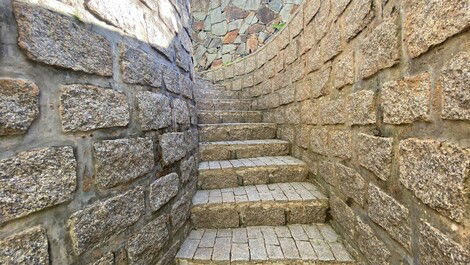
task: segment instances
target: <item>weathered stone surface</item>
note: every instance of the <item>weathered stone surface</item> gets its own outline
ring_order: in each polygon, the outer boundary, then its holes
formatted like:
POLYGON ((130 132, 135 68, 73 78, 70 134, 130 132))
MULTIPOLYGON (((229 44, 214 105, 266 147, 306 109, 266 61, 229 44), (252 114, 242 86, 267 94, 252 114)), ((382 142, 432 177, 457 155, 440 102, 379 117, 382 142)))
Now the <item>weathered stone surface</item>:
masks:
POLYGON ((128 253, 131 264, 149 264, 152 260, 159 252, 169 239, 169 231, 167 227, 168 215, 165 214, 160 216, 154 220, 145 225, 141 230, 129 239, 128 248, 128 253))
POLYGON ((361 165, 374 173, 380 179, 385 181, 389 178, 391 170, 392 156, 392 144, 393 140, 392 138, 378 137, 361 133, 358 135, 357 150, 358 156, 358 160, 361 165))
POLYGON ((350 113, 350 122, 353 124, 361 124, 359 125, 374 124, 376 121, 376 112, 374 103, 374 99, 375 95, 374 91, 366 90, 361 90, 350 95, 348 100, 350 113))
POLYGON ((180 165, 180 179, 183 184, 195 178, 197 174, 197 170, 196 159, 193 157, 195 156, 191 156, 187 159, 182 161, 180 165))
POLYGON ((155 93, 147 91, 138 92, 136 96, 137 106, 139 116, 140 125, 143 130, 155 130, 171 126, 172 122, 172 115, 170 103, 170 98, 164 95, 159 93, 155 93))
POLYGON ((463 149, 453 144, 431 140, 411 139, 403 140, 400 144, 400 150, 399 167, 400 181, 404 186, 412 191, 422 201, 439 212, 458 222, 462 222, 464 218, 466 196, 464 191, 466 174, 470 161, 470 153, 468 149, 463 149))
POLYGON ((190 121, 189 110, 186 101, 185 101, 181 99, 177 98, 173 100, 173 111, 175 119, 175 122, 178 124, 185 125, 189 125, 190 121))
POLYGON ((103 256, 94 262, 93 265, 114 265, 114 254, 111 252, 109 252, 109 253, 103 256))
POLYGON ((146 85, 159 88, 162 87, 162 79, 163 65, 158 61, 163 61, 156 54, 156 52, 146 52, 121 43, 120 46, 121 53, 120 60, 120 66, 124 83, 146 85))
POLYGON ((106 76, 112 76, 112 62, 111 45, 105 38, 91 31, 81 24, 74 22, 72 18, 48 10, 43 8, 15 1, 14 4, 14 11, 18 27, 18 40, 19 46, 25 50, 27 55, 30 59, 57 66, 68 68, 79 71, 106 76))
POLYGON ((342 51, 341 42, 341 32, 339 24, 336 24, 331 26, 325 37, 321 40, 320 44, 321 58, 322 62, 325 62, 333 58, 337 55, 342 51))
POLYGON ((224 10, 225 14, 225 15, 228 21, 232 21, 245 18, 248 14, 248 12, 238 7, 234 6, 229 6, 224 10))
POLYGON ((330 204, 331 210, 330 212, 335 220, 342 226, 350 237, 354 237, 353 236, 356 230, 356 216, 353 210, 337 196, 332 196, 330 199, 330 204))
POLYGON ((0 81, 0 135, 10 135, 25 134, 32 123, 37 117, 39 113, 39 89, 33 82, 25 80, 17 79, 2 78, 0 81))
POLYGON ((355 37, 361 31, 370 23, 374 16, 374 12, 372 8, 373 4, 373 0, 353 0, 351 4, 347 9, 344 14, 345 18, 344 19, 344 32, 345 36, 348 41, 355 37))
POLYGON ((160 136, 160 144, 162 151, 162 156, 163 162, 167 165, 171 163, 181 159, 186 155, 187 146, 185 144, 184 137, 184 133, 167 133, 160 136))
POLYGON ((267 7, 263 7, 257 10, 257 16, 260 22, 264 24, 267 24, 274 20, 276 16, 276 14, 267 7))
POLYGON ((165 176, 159 178, 150 185, 150 193, 149 197, 150 201, 150 205, 153 211, 157 211, 159 209, 165 204, 172 198, 177 195, 179 188, 179 178, 176 173, 172 173, 165 176))
POLYGON ((371 264, 390 264, 391 254, 384 243, 375 235, 371 227, 362 221, 360 217, 357 217, 357 235, 356 239, 360 250, 364 253, 366 258, 368 259, 371 264))
POLYGON ((37 226, 26 230, 1 240, 0 243, 0 264, 30 264, 45 265, 49 264, 48 241, 45 229, 39 226, 37 226))
POLYGON ((342 193, 351 198, 355 200, 358 204, 363 205, 365 201, 365 196, 364 196, 366 188, 366 183, 362 176, 357 172, 353 169, 342 165, 342 164, 337 163, 335 167, 335 173, 339 183, 339 189, 342 193))
POLYGON ((328 100, 322 99, 324 100, 320 101, 320 105, 319 110, 321 110, 320 115, 320 120, 322 124, 340 124, 345 123, 346 119, 346 117, 345 100, 342 98, 338 98, 336 99, 328 100))
POLYGON ((86 208, 75 213, 69 219, 70 234, 72 241, 72 245, 75 253, 79 255, 85 251, 107 241, 111 237, 120 233, 125 229, 137 221, 143 213, 145 205, 143 188, 136 188, 127 192, 104 201, 94 203, 86 208))
POLYGON ((419 75, 405 78, 401 80, 388 82, 384 84, 381 93, 381 97, 383 109, 383 118, 385 123, 396 124, 411 123, 416 120, 428 120, 430 112, 431 84, 430 75, 427 73, 419 75))
POLYGON ((346 159, 350 158, 352 153, 351 138, 351 132, 346 130, 333 130, 329 132, 329 146, 330 153, 334 156, 340 157, 341 158, 346 159))
POLYGON ((342 54, 338 56, 338 57, 333 64, 333 71, 334 77, 332 78, 333 82, 333 88, 340 88, 346 85, 352 84, 354 81, 354 54, 352 50, 342 54))
POLYGON ((165 85, 165 87, 168 91, 179 94, 181 92, 180 85, 180 73, 174 68, 170 66, 164 66, 163 74, 163 78, 165 85))
POLYGON ((321 96, 326 95, 327 91, 327 83, 330 77, 331 69, 331 67, 325 67, 315 72, 310 75, 311 85, 311 95, 313 98, 317 98, 321 96))
POLYGON ((181 196, 179 200, 174 203, 172 208, 171 209, 170 214, 170 218, 172 226, 172 230, 175 231, 179 230, 190 216, 191 199, 188 195, 190 194, 186 194, 182 196, 181 196))
POLYGON ((470 120, 470 89, 468 89, 468 84, 470 84, 470 53, 462 52, 451 59, 443 69, 439 78, 438 85, 442 89, 443 99, 442 117, 445 119, 458 120, 470 120))
POLYGON ((407 2, 404 6, 405 15, 404 20, 404 42, 410 56, 414 58, 427 51, 430 47, 443 42, 448 38, 458 33, 468 27, 470 20, 469 3, 465 0, 442 0, 432 1, 421 0, 407 2))
POLYGON ((328 145, 327 147, 328 139, 328 133, 326 130, 322 129, 318 129, 314 128, 311 132, 311 138, 310 145, 312 152, 318 153, 321 154, 326 155, 328 151, 328 145))
POLYGON ((1 203, 0 212, 0 224, 13 219, 71 200, 76 187, 76 161, 74 156, 72 147, 65 146, 63 147, 50 147, 22 152, 14 156, 0 160, 0 199, 1 203))
POLYGON ((96 180, 97 184, 102 188, 111 188, 133 180, 144 175, 153 169, 154 164, 153 141, 149 138, 126 138, 128 139, 107 140, 98 142, 93 145, 94 149, 96 180))
POLYGON ((61 93, 60 99, 61 103, 60 107, 62 127, 65 132, 86 131, 103 128, 126 126, 129 121, 129 109, 125 94, 113 90, 94 86, 74 84, 76 85, 66 85, 60 87, 61 93))
POLYGON ((468 250, 454 241, 449 237, 441 232, 440 231, 423 220, 420 221, 419 228, 419 246, 420 262, 423 264, 435 265, 446 264, 465 265, 470 263, 470 254, 468 250))
POLYGON ((358 53, 359 61, 359 72, 361 77, 365 78, 370 76, 382 69, 391 67, 398 62, 400 54, 399 47, 398 27, 393 23, 389 21, 384 21, 378 26, 364 39, 360 45, 358 53))
POLYGON ((393 198, 372 184, 369 184, 369 188, 368 193, 369 193, 368 202, 369 203, 368 214, 371 219, 385 229, 389 234, 406 248, 409 250, 411 249, 411 231, 409 210, 398 202, 393 198))

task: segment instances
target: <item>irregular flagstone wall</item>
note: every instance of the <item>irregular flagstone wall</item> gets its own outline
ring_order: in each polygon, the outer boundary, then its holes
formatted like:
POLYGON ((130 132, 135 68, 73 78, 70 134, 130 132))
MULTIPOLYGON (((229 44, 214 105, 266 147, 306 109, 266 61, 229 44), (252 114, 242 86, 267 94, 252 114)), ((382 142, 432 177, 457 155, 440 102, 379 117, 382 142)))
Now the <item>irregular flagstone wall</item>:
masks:
POLYGON ((470 180, 470 78, 470 7, 466 0, 398 1, 347 0, 343 1, 309 0, 304 3, 285 29, 256 53, 233 65, 204 73, 204 77, 225 85, 227 89, 242 91, 245 96, 253 99, 253 108, 264 111, 264 121, 278 123, 278 137, 291 141, 294 155, 309 163, 311 178, 323 187, 331 198, 331 223, 346 237, 358 256, 372 264, 470 264, 470 204, 469 200, 470 180))
POLYGON ((195 103, 193 99, 193 78, 192 49, 189 34, 189 1, 144 0, 106 1, 102 0, 20 1, 2 0, 0 6, 0 264, 167 264, 171 262, 189 228, 189 209, 196 182, 197 136, 195 103))
POLYGON ((197 70, 202 71, 211 68, 231 63, 247 55, 252 53, 269 41, 270 37, 286 23, 297 9, 302 0, 191 0, 192 27, 192 35, 194 46, 194 50, 195 66, 197 70))

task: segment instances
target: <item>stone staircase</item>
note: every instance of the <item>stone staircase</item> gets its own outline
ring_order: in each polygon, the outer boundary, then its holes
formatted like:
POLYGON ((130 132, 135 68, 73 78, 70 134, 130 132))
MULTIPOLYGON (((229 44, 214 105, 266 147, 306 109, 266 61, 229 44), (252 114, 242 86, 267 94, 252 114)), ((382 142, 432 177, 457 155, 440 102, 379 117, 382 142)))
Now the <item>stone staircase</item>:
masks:
POLYGON ((289 155, 289 142, 276 139, 277 125, 272 123, 263 123, 261 112, 251 110, 251 102, 240 97, 238 91, 231 91, 203 82, 195 92, 198 106, 200 151, 198 190, 194 196, 191 212, 192 230, 179 251, 176 258, 177 264, 355 264, 354 260, 346 250, 339 237, 331 227, 325 223, 329 202, 316 186, 307 181, 308 169, 305 163, 289 155))

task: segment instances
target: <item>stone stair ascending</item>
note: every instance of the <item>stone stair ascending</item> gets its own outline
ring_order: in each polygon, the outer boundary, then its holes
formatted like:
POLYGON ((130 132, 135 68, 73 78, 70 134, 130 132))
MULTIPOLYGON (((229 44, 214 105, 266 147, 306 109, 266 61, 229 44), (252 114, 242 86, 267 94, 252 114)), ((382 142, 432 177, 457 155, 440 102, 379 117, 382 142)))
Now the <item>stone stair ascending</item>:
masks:
POLYGON ((315 186, 307 181, 308 169, 305 163, 289 155, 289 142, 276 139, 277 125, 272 123, 262 123, 262 116, 261 112, 251 110, 251 101, 240 98, 238 92, 225 90, 206 84, 195 91, 199 112, 200 161, 199 166, 198 190, 193 199, 193 206, 191 210, 191 220, 194 228, 183 244, 176 258, 177 264, 354 264, 354 261, 344 247, 339 237, 329 225, 325 224, 329 201, 315 186))

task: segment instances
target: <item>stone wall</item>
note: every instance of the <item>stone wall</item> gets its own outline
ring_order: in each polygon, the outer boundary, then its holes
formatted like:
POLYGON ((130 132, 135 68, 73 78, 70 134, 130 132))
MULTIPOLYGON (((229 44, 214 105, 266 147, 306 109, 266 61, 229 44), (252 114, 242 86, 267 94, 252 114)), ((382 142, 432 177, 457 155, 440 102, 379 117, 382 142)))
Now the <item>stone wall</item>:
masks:
POLYGON ((283 27, 297 9, 302 0, 191 0, 192 27, 192 36, 194 44, 194 50, 195 66, 197 70, 201 71, 222 65, 226 65, 254 52, 268 41, 273 34, 283 27))
POLYGON ((0 6, 0 264, 167 264, 171 262, 189 228, 189 209, 192 195, 195 191, 197 139, 195 103, 193 99, 193 78, 192 49, 189 34, 189 2, 184 0, 129 0, 123 1, 85 0, 29 0, 25 1, 2 0, 0 6))
POLYGON ((468 264, 470 260, 470 175, 470 54, 468 48, 470 44, 470 8, 466 0, 406 1, 395 0, 385 1, 361 0, 329 1, 310 0, 305 2, 284 30, 254 54, 232 65, 204 73, 205 77, 252 98, 254 109, 264 110, 264 121, 279 124, 278 137, 292 141, 294 155, 310 164, 310 177, 322 186, 331 198, 330 222, 345 236, 357 255, 372 264, 468 264))

